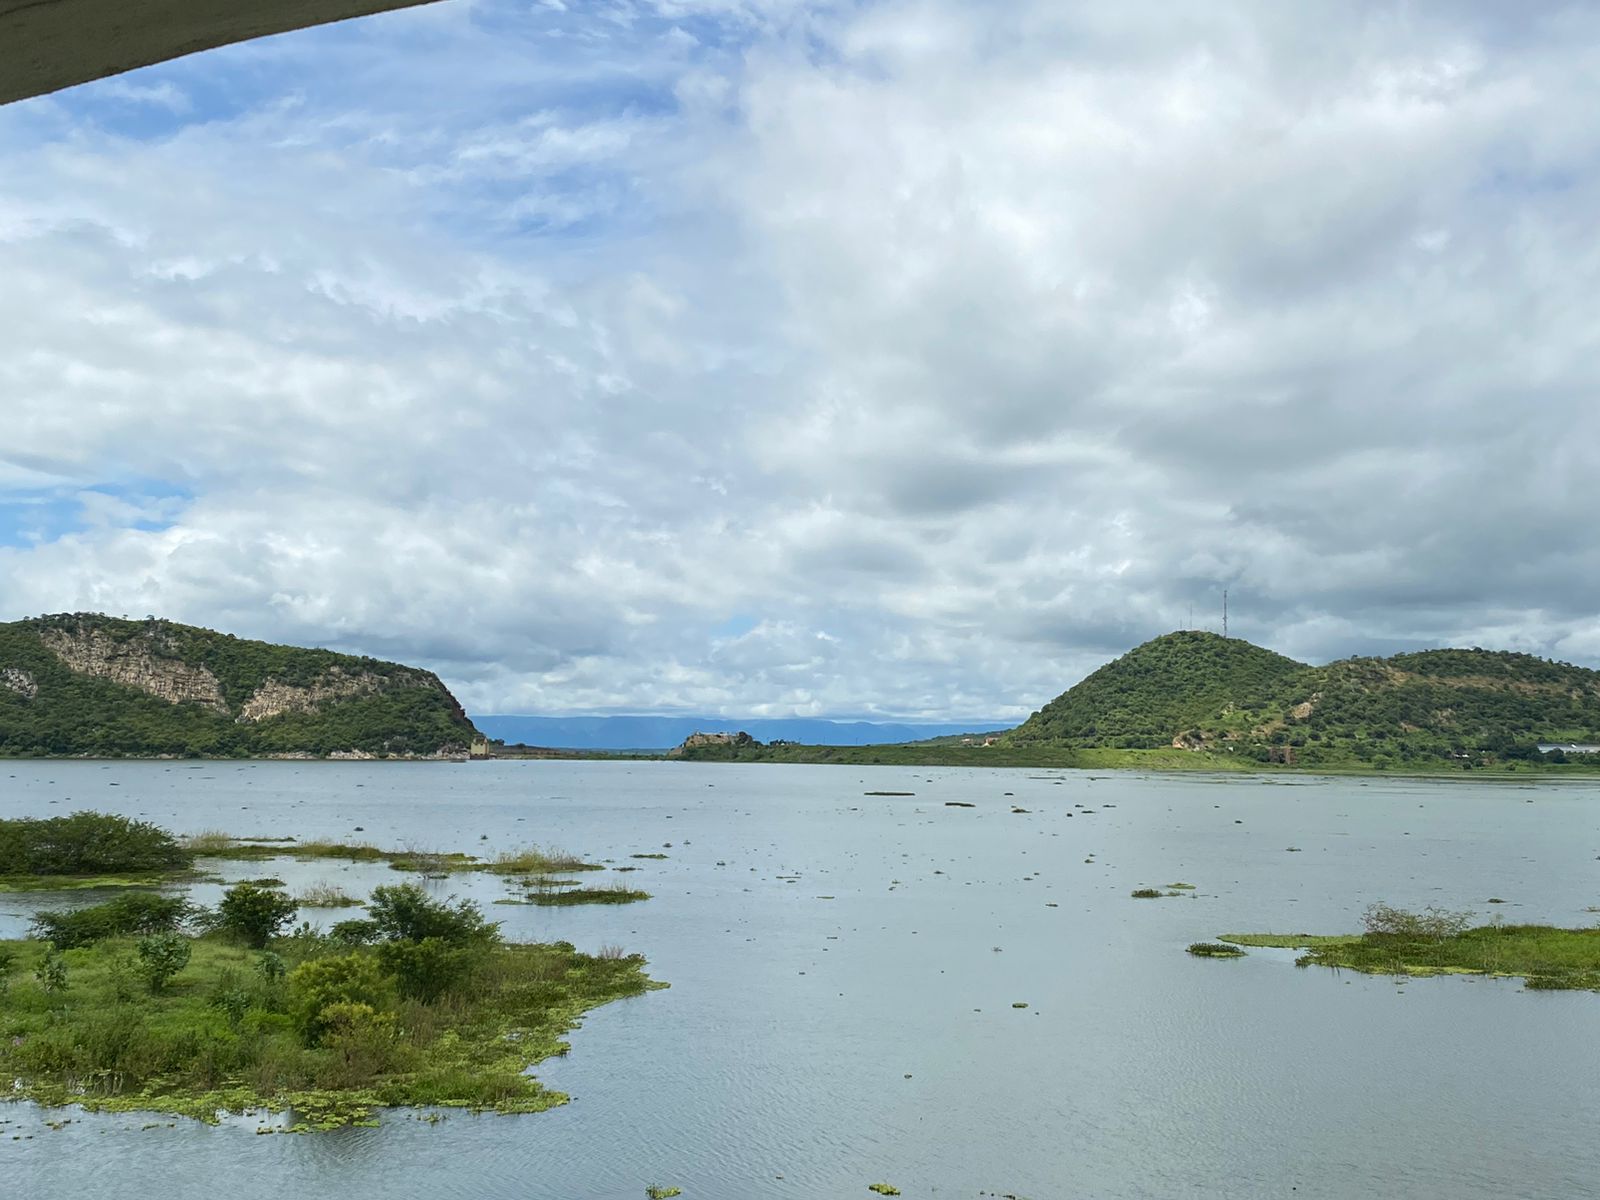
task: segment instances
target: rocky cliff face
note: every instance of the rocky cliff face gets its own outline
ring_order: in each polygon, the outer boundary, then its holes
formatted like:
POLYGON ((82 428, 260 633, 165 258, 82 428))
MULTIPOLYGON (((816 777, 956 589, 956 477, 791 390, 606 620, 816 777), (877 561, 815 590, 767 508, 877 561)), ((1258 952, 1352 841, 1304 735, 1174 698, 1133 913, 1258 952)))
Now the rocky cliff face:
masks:
POLYGON ((21 696, 24 700, 32 700, 37 696, 38 687, 33 675, 29 672, 20 668, 6 667, 0 669, 0 688, 21 696))
POLYGON ((257 722, 287 713, 314 713, 325 703, 384 690, 385 686, 419 686, 420 682, 409 676, 388 679, 371 673, 347 673, 339 668, 333 668, 310 686, 293 685, 276 680, 267 680, 242 704, 238 719, 242 722, 257 722))
POLYGON ((717 732, 713 733, 699 732, 691 734, 678 746, 668 751, 668 757, 680 756, 687 750, 714 746, 745 747, 761 745, 749 733, 742 731, 735 733, 717 732))
POLYGON ((368 657, 252 640, 152 617, 138 621, 92 613, 61 613, 0 624, 0 755, 27 754, 381 757, 464 756, 477 731, 443 682, 428 670, 368 657))
POLYGON ((77 672, 132 687, 173 704, 192 702, 222 714, 229 711, 217 678, 206 668, 186 664, 174 658, 162 657, 151 643, 141 640, 119 641, 99 629, 81 629, 74 632, 53 629, 40 632, 40 640, 64 665, 77 672))

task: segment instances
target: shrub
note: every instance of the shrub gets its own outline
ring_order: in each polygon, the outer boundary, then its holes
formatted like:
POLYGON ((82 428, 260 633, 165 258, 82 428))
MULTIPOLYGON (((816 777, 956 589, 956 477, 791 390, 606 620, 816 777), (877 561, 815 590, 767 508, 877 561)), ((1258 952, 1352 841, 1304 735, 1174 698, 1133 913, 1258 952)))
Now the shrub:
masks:
POLYGON ((191 914, 192 908, 182 897, 166 897, 150 892, 129 892, 105 903, 74 910, 39 911, 33 915, 32 934, 64 950, 86 946, 109 937, 126 936, 146 936, 175 931, 191 914))
POLYGON ((168 932, 145 937, 138 942, 136 949, 139 957, 140 970, 152 993, 162 992, 169 981, 189 963, 192 947, 187 939, 176 933, 168 932))
POLYGON ((312 885, 303 890, 297 897, 298 902, 302 907, 323 908, 350 907, 359 906, 362 902, 336 885, 324 882, 312 885))
POLYGON ((446 992, 465 983, 482 957, 480 949, 474 946, 457 946, 437 937, 427 937, 418 942, 401 941, 384 943, 378 947, 378 962, 384 972, 394 977, 398 991, 404 997, 431 1004, 446 992))
POLYGON ((51 945, 35 970, 35 978, 42 990, 48 994, 54 994, 64 991, 67 986, 67 972, 65 962, 57 948, 51 945))
POLYGON ((381 935, 377 923, 369 919, 357 919, 336 922, 328 931, 329 938, 342 945, 351 947, 371 944, 379 939, 381 935))
POLYGON ((478 905, 472 900, 451 898, 445 901, 433 900, 416 884, 377 886, 367 907, 372 922, 384 940, 418 942, 431 938, 456 946, 492 943, 498 934, 499 923, 486 921, 478 905))
POLYGON ((82 811, 66 816, 43 819, 28 818, 0 820, 0 874, 79 875, 172 871, 190 866, 193 858, 168 832, 153 824, 111 814, 82 811))
POLYGON ((297 909, 295 901, 281 891, 248 883, 241 883, 226 891, 219 906, 219 924, 222 929, 244 941, 251 948, 260 949, 265 947, 269 939, 281 931, 295 916, 297 909))
POLYGON ((1379 902, 1368 906, 1363 915, 1363 925, 1367 936, 1387 937, 1405 941, 1440 941, 1457 935, 1469 928, 1473 917, 1471 912, 1446 910, 1431 906, 1419 913, 1401 909, 1379 902))
POLYGON ((326 1027, 323 1020, 324 1009, 337 1004, 360 1004, 377 1011, 389 1007, 391 988, 381 974, 377 962, 369 953, 357 953, 322 957, 304 962, 287 976, 293 1006, 301 1032, 308 1045, 318 1045, 326 1027))
POLYGON ((392 1013, 380 1013, 367 1003, 340 1001, 325 1006, 318 1015, 320 1030, 320 1044, 327 1052, 327 1062, 322 1083, 332 1087, 352 1087, 367 1081, 392 1066, 397 1056, 398 1044, 396 1020, 392 1013))

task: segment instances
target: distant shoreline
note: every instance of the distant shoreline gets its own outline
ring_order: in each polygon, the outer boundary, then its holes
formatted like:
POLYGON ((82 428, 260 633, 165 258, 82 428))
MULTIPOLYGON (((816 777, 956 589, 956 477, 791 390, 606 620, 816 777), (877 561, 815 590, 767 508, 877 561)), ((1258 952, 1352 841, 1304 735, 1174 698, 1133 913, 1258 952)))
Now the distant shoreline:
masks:
POLYGON ((731 763, 925 768, 956 767, 1014 770, 1049 770, 1183 774, 1219 774, 1273 778, 1353 777, 1446 779, 1464 781, 1527 781, 1561 778, 1600 781, 1600 761, 1533 764, 1465 768, 1445 762, 1400 764, 1382 767, 1360 762, 1291 764, 1265 763, 1241 756, 1186 750, 928 745, 915 743, 874 746, 807 746, 791 744, 777 746, 704 748, 673 756, 665 751, 608 751, 549 748, 499 748, 487 758, 428 756, 401 757, 275 756, 69 755, 0 755, 3 762, 155 762, 200 764, 289 762, 313 764, 474 765, 486 762, 663 762, 709 764, 731 763))

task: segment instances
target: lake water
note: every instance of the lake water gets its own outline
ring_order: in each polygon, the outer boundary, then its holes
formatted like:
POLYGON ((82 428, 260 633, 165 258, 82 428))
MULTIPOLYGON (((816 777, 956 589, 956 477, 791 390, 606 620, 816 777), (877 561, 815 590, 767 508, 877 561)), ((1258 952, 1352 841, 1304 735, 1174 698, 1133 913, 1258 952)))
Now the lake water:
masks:
MULTIPOLYGON (((1368 902, 1471 908, 1512 921, 1589 924, 1600 901, 1600 789, 1590 786, 1083 774, 1074 772, 645 763, 338 764, 0 763, 0 817, 95 808, 142 816, 176 830, 315 837, 486 853, 538 841, 642 869, 624 877, 655 897, 624 908, 488 908, 512 936, 641 951, 671 988, 594 1011, 571 1037, 572 1052, 535 1072, 574 1102, 539 1116, 387 1114, 382 1127, 311 1136, 256 1136, 254 1120, 223 1128, 13 1106, 0 1111, 0 1196, 52 1200, 99 1195, 135 1200, 447 1197, 639 1200, 650 1183, 682 1186, 685 1200, 870 1197, 866 1184, 886 1180, 911 1197, 1567 1197, 1600 1196, 1600 994, 1524 992, 1518 982, 1453 977, 1409 982, 1291 966, 1292 952, 1255 951, 1240 961, 1193 960, 1183 947, 1226 931, 1350 932, 1368 902), (1131 900, 1135 886, 1193 882, 1193 898, 1131 900)), ((227 864, 229 879, 275 872, 294 885, 327 879, 354 891, 397 878, 384 868, 281 862, 227 864)), ((0 931, 11 937, 50 896, 0 896, 0 931)), ((442 886, 489 901, 506 893, 498 879, 472 876, 442 886)))

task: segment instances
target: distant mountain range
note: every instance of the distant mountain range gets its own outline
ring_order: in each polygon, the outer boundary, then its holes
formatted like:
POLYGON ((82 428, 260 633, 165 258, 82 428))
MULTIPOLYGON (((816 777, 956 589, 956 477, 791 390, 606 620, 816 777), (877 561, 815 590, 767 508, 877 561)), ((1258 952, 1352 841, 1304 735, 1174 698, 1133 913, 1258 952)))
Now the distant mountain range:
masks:
POLYGON ((512 743, 572 749, 607 750, 664 750, 679 745, 692 733, 747 732, 762 743, 780 740, 822 745, 864 745, 902 743, 960 734, 987 732, 1008 728, 1012 722, 1002 720, 953 723, 884 723, 814 719, 733 719, 706 717, 627 716, 555 717, 507 715, 476 716, 475 723, 488 737, 512 743))

